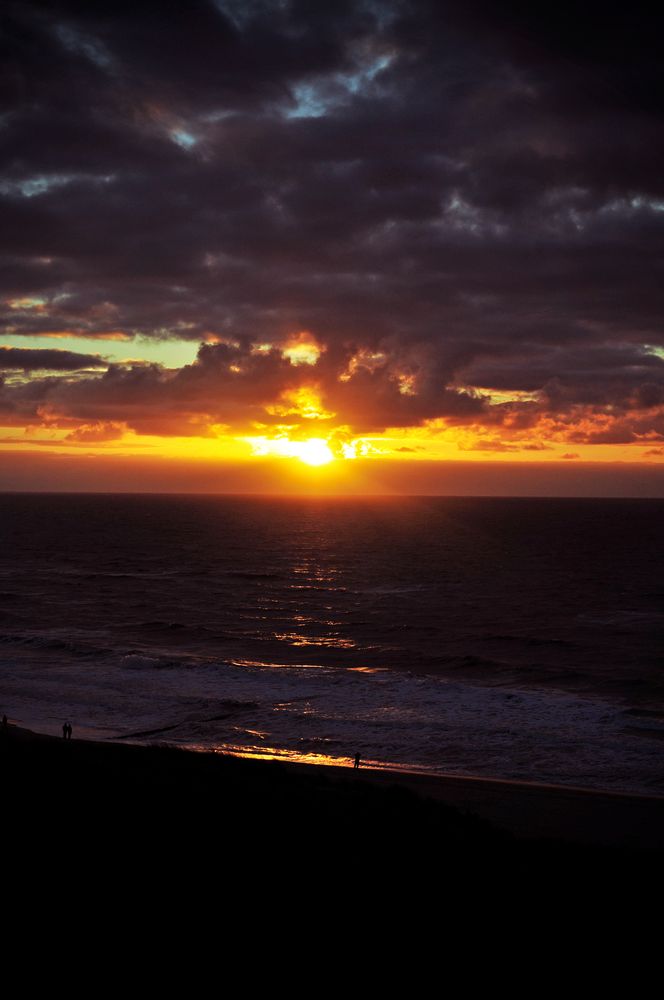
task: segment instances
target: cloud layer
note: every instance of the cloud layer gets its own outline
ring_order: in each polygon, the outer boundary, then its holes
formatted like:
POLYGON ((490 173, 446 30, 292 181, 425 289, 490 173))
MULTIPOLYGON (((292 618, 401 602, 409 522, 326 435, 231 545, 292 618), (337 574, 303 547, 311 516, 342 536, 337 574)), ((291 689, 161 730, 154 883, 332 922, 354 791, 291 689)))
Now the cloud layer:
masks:
POLYGON ((199 434, 221 425, 243 431, 286 424, 365 433, 435 421, 472 428, 497 451, 517 440, 637 444, 664 441, 664 341, 661 274, 664 244, 664 138, 662 131, 661 15, 638 3, 616 13, 594 3, 579 6, 368 0, 317 5, 273 0, 201 0, 183 5, 65 3, 8 3, 3 28, 0 205, 0 319, 15 348, 0 355, 0 369, 26 373, 0 384, 0 423, 127 426, 141 433, 199 434), (175 371, 152 365, 100 365, 99 356, 16 347, 16 337, 64 334, 203 341, 196 363, 175 371), (302 330, 319 349, 315 364, 294 363, 283 348, 302 330))

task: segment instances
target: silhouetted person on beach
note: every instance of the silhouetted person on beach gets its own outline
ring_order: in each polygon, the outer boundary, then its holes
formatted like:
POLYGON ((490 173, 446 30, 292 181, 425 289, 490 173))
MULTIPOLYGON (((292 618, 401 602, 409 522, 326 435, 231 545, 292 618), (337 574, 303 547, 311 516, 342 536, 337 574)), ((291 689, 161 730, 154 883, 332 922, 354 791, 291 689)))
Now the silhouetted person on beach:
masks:
POLYGON ((64 741, 65 740, 67 740, 68 736, 68 724, 65 722, 62 727, 62 732, 64 741))
POLYGON ((355 754, 354 763, 354 769, 359 769, 360 765, 361 758, 359 752, 355 754))
POLYGON ((72 736, 72 728, 71 723, 67 722, 67 740, 71 740, 72 736))

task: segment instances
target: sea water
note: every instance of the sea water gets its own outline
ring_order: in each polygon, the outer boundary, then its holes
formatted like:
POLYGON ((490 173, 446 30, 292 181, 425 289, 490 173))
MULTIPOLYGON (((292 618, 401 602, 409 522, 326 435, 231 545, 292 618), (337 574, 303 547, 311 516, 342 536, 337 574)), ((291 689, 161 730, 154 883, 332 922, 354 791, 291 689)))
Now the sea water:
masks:
POLYGON ((65 718, 71 720, 75 734, 325 762, 348 762, 358 751, 366 764, 439 773, 468 774, 664 794, 664 585, 660 568, 664 526, 664 502, 655 500, 455 498, 289 498, 33 494, 0 494, 0 707, 12 720, 40 731, 58 733, 65 718))

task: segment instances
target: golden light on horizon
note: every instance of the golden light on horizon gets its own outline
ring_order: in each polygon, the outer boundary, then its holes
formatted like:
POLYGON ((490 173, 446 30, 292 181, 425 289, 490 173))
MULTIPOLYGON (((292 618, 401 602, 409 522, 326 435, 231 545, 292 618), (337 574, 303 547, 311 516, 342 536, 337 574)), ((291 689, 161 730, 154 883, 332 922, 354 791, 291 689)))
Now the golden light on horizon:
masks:
POLYGON ((264 437, 247 438, 253 449, 253 454, 257 456, 278 456, 297 459, 304 463, 313 467, 318 467, 332 462, 335 457, 326 440, 321 438, 312 438, 301 440, 292 440, 286 436, 272 439, 264 437))

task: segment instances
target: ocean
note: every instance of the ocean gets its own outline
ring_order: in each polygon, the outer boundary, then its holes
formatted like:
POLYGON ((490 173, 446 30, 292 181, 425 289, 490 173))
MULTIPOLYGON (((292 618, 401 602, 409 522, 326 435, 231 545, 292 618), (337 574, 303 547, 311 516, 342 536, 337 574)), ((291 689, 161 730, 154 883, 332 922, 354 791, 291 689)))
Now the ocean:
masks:
POLYGON ((21 725, 57 735, 68 718, 77 737, 152 742, 295 760, 348 763, 356 752, 370 766, 664 794, 664 583, 661 572, 664 502, 660 500, 453 498, 282 498, 145 495, 4 494, 0 498, 0 710, 21 725))

